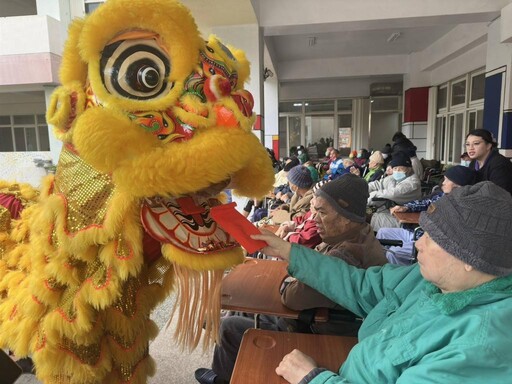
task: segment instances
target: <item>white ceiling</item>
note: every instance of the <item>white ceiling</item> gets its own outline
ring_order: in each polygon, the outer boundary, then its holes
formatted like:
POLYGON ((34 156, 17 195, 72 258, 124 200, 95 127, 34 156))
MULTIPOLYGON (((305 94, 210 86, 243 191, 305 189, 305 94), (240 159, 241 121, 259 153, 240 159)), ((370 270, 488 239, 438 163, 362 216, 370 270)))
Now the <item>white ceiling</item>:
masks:
POLYGON ((441 37, 454 27, 454 25, 443 25, 445 26, 409 28, 394 28, 371 30, 359 30, 311 34, 302 34, 267 37, 267 41, 271 41, 278 55, 278 61, 302 60, 322 58, 330 58, 360 56, 372 56, 387 55, 408 54, 422 50, 441 37), (400 36, 395 41, 387 42, 387 38, 394 32, 399 32, 400 36), (309 46, 310 38, 315 38, 315 45, 309 46))
MULTIPOLYGON (((490 22, 499 16, 501 9, 512 0, 314 0, 217 0, 213 3, 206 0, 181 0, 190 8, 200 27, 245 24, 257 19, 262 30, 269 55, 265 56, 265 66, 274 69, 281 81, 311 81, 315 79, 314 68, 301 70, 301 67, 315 67, 315 63, 329 63, 325 65, 342 67, 348 63, 364 63, 365 58, 377 62, 386 57, 390 63, 408 60, 408 55, 421 52, 441 39, 461 24, 472 25, 490 22), (393 32, 400 32, 400 37, 391 43, 386 41, 393 32), (301 78, 302 74, 310 71, 308 75, 301 78), (310 46, 311 37, 316 41, 310 46)), ((352 71, 348 67, 346 72, 335 71, 318 77, 324 80, 329 78, 360 77, 362 71, 352 71)), ((401 81, 405 65, 393 72, 393 64, 389 64, 391 68, 374 75, 378 78, 384 75, 401 81)))

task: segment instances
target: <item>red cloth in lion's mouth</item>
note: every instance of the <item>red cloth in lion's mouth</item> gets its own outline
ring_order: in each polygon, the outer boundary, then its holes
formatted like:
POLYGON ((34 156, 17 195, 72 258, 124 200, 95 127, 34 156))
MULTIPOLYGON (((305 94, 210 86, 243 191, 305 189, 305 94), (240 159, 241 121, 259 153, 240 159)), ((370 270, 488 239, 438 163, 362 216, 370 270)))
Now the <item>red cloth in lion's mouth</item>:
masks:
POLYGON ((210 207, 222 204, 215 198, 196 195, 174 199, 161 197, 145 198, 141 210, 141 219, 146 232, 158 242, 171 244, 185 251, 193 253, 206 254, 233 248, 240 245, 214 221, 210 214, 210 207))

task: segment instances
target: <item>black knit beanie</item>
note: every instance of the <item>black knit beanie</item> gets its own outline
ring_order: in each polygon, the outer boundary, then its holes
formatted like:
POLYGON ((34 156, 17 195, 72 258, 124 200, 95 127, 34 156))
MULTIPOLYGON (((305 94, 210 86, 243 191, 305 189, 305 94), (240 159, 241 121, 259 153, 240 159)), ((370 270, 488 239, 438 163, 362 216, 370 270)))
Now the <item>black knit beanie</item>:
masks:
POLYGON ((457 188, 434 203, 427 212, 422 212, 420 218, 420 225, 440 247, 452 255, 482 272, 497 276, 503 276, 512 274, 512 196, 506 191, 492 182, 486 181, 474 185, 457 188))
POLYGON ((369 195, 367 182, 363 179, 353 174, 348 173, 322 186, 314 195, 321 197, 328 201, 336 210, 341 215, 352 221, 361 223, 366 221, 366 206, 369 195))
POLYGON ((462 186, 471 185, 475 183, 476 179, 476 172, 475 170, 461 165, 457 165, 449 168, 445 173, 444 176, 450 180, 457 185, 462 186))
POLYGON ((289 162, 285 164, 283 169, 284 169, 285 172, 289 172, 292 168, 300 164, 300 162, 297 157, 292 157, 289 162))

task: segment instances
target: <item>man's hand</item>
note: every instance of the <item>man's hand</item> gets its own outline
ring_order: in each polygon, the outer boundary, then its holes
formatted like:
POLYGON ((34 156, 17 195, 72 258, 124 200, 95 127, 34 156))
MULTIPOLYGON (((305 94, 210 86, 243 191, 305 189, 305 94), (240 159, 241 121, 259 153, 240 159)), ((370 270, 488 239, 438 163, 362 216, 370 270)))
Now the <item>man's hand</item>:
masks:
POLYGON ((296 384, 300 382, 311 370, 317 367, 316 362, 312 358, 298 350, 294 349, 293 351, 286 355, 284 357, 275 371, 279 376, 281 376, 291 384, 296 384))
POLYGON ((261 249, 261 252, 268 256, 277 257, 287 261, 289 261, 291 249, 291 243, 283 240, 268 230, 260 229, 261 233, 260 235, 251 235, 252 239, 265 241, 269 245, 261 249))

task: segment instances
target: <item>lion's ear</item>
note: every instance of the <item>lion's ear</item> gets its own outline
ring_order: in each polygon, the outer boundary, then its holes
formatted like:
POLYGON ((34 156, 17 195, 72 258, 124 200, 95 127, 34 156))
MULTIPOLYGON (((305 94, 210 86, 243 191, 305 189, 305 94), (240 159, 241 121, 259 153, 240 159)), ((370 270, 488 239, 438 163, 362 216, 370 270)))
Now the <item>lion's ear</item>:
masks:
POLYGON ((66 41, 63 52, 61 65, 59 74, 61 83, 64 85, 76 82, 78 81, 84 89, 86 84, 88 67, 86 62, 81 57, 78 44, 84 23, 84 19, 75 19, 70 25, 68 29, 68 38, 66 41))
POLYGON ((81 84, 75 81, 59 87, 52 93, 46 116, 47 121, 54 126, 54 133, 58 139, 67 142, 72 142, 72 129, 78 117, 82 114, 85 109, 86 101, 86 96, 81 84))

